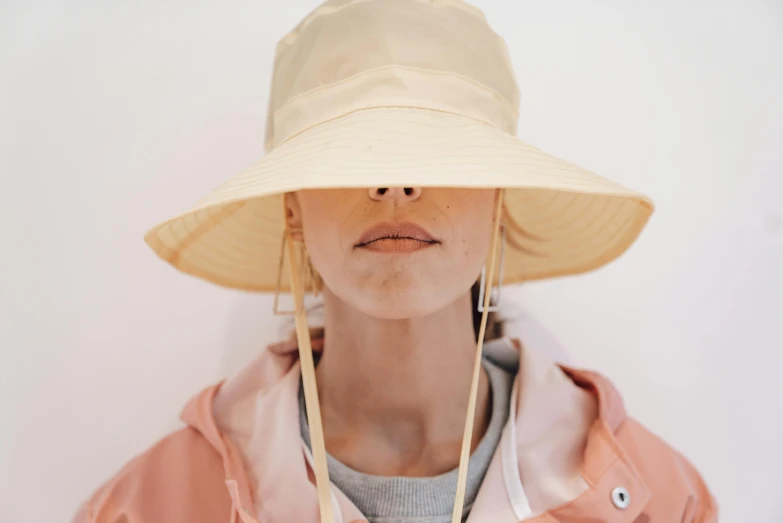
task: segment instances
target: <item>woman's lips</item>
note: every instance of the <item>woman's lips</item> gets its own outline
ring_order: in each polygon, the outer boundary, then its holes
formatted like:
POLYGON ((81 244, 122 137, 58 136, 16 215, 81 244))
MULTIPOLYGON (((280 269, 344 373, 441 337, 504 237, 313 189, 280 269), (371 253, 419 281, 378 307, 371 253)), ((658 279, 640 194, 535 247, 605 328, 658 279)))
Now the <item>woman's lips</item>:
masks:
POLYGON ((356 246, 379 252, 410 252, 428 247, 439 243, 427 230, 417 224, 410 222, 395 223, 391 222, 382 222, 372 227, 363 233, 356 246))
POLYGON ((436 242, 429 242, 411 238, 382 238, 360 246, 369 250, 381 252, 410 252, 429 247, 434 245, 436 242))

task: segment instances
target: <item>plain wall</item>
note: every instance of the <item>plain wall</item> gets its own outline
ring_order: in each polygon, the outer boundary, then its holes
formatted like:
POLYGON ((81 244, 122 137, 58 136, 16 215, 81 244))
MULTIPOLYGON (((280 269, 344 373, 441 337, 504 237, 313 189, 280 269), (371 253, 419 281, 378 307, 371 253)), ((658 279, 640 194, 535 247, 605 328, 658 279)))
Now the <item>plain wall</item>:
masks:
MULTIPOLYGON (((273 45, 317 3, 312 1, 72 1, 0 0, 0 522, 66 522, 82 499, 135 454, 178 425, 177 416, 187 397, 236 369, 282 332, 268 297, 226 290, 181 274, 159 261, 141 240, 147 227, 184 209, 261 155, 273 45)), ((718 497, 724 522, 782 522, 783 358, 783 100, 783 5, 779 0, 547 2, 476 1, 509 45, 522 92, 519 136, 540 148, 652 195, 658 208, 640 240, 621 259, 592 274, 503 289, 501 299, 523 341, 565 353, 572 362, 604 372, 623 391, 628 411, 691 458, 718 497)))

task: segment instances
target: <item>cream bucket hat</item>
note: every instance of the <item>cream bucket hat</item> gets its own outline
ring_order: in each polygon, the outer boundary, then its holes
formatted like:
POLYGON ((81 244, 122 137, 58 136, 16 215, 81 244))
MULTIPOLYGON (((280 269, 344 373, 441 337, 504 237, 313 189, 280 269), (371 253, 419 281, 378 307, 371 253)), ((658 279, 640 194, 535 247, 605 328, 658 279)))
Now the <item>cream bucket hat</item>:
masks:
POLYGON ((268 110, 264 156, 212 191, 191 209, 152 228, 144 238, 158 256, 180 270, 224 286, 254 291, 275 291, 284 228, 282 193, 298 189, 401 186, 483 188, 505 188, 503 216, 509 248, 505 254, 503 284, 586 272, 598 268, 622 254, 636 239, 654 209, 649 198, 582 168, 545 153, 515 137, 519 110, 519 92, 504 40, 491 29, 481 11, 459 0, 328 0, 313 11, 277 44, 268 110))
MULTIPOLYGON (((302 258, 284 238, 283 193, 314 188, 426 187, 499 188, 492 242, 485 279, 493 283, 511 283, 585 272, 600 267, 623 253, 637 238, 654 209, 648 197, 543 152, 515 137, 519 110, 519 93, 504 40, 492 31, 480 10, 458 0, 327 0, 277 43, 266 127, 265 156, 212 191, 191 209, 152 228, 144 238, 158 256, 182 271, 227 287, 257 291, 291 290, 294 295, 297 334, 322 523, 334 520, 309 332, 303 306, 303 283, 294 260, 302 258), (503 250, 502 270, 495 273, 500 222, 509 248, 503 250), (277 281, 283 257, 288 257, 290 283, 277 281)), ((461 520, 483 342, 492 284, 486 285, 464 436, 452 522, 461 520)))

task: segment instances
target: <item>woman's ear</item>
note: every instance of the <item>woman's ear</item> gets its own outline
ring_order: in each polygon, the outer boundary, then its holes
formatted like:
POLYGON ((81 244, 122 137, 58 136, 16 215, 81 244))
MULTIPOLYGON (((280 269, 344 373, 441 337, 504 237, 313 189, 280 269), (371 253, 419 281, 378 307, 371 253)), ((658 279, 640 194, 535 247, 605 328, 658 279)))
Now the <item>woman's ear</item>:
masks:
POLYGON ((288 229, 292 230, 292 237, 297 240, 302 240, 302 217, 301 208, 298 195, 296 192, 286 192, 284 195, 284 202, 286 226, 288 229))

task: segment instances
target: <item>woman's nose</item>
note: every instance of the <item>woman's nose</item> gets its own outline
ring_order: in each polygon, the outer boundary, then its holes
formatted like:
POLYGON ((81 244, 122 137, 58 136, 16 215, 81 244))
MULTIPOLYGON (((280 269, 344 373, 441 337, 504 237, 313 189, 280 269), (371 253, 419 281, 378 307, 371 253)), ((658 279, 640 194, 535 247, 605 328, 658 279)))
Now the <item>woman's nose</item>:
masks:
POLYGON ((371 199, 379 201, 387 199, 396 200, 401 202, 406 201, 415 201, 420 197, 422 192, 420 187, 375 187, 369 189, 369 194, 371 199))

